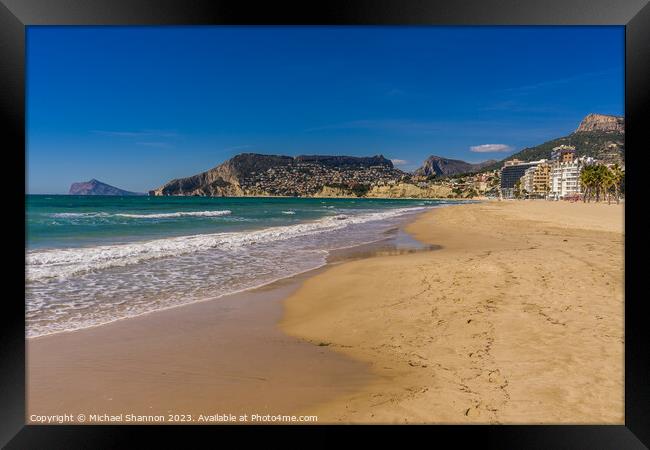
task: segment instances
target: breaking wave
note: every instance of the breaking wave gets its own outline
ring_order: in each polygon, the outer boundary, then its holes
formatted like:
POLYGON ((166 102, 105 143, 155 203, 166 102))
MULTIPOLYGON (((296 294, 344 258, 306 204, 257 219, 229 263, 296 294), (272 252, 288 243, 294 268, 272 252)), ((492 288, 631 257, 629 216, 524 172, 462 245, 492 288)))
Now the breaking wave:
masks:
MULTIPOLYGON (((324 233, 344 228, 351 225, 391 218, 426 208, 403 208, 350 216, 342 215, 330 216, 311 222, 285 226, 271 227, 253 231, 216 233, 167 238, 125 244, 105 245, 89 247, 30 251, 27 255, 27 280, 34 281, 55 278, 65 278, 78 274, 116 267, 121 267, 134 264, 147 260, 184 255, 195 252, 213 249, 231 250, 244 247, 257 246, 298 237, 324 233)), ((226 211, 218 211, 223 215, 226 211)))

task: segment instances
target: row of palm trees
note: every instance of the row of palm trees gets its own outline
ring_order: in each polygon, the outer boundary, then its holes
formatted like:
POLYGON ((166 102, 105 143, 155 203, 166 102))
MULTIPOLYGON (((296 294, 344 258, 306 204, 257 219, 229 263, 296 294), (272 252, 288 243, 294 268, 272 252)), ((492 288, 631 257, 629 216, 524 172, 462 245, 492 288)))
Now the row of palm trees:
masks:
POLYGON ((624 191, 624 171, 617 163, 609 167, 603 164, 592 164, 584 167, 581 172, 579 180, 582 188, 584 202, 589 202, 593 199, 597 202, 606 200, 609 204, 614 198, 618 204, 624 191))

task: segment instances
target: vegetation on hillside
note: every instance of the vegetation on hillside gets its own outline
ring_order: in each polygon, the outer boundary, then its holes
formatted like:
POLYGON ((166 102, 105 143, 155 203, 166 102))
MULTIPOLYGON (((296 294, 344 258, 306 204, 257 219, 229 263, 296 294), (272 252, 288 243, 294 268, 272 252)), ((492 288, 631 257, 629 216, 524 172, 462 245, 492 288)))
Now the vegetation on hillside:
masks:
POLYGON ((550 159, 551 155, 552 149, 560 145, 570 145, 576 147, 576 157, 588 156, 608 162, 622 163, 625 157, 624 152, 625 148, 624 141, 624 134, 612 132, 588 131, 590 132, 579 132, 573 133, 568 136, 563 137, 546 142, 537 146, 524 149, 514 154, 503 160, 490 165, 483 168, 482 171, 494 170, 501 168, 506 160, 515 159, 519 159, 525 161, 532 161, 542 159, 550 159))

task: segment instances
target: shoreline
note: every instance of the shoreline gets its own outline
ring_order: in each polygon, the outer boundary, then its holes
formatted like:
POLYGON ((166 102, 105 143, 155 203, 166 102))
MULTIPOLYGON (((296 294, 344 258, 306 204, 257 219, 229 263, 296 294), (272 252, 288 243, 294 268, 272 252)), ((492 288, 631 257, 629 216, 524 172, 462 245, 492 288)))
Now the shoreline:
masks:
POLYGON ((27 415, 60 414, 61 409, 115 415, 125 412, 141 415, 152 414, 152 402, 159 413, 167 412, 171 406, 178 413, 280 413, 293 413, 358 389, 371 378, 364 364, 333 352, 325 346, 316 346, 285 335, 277 326, 282 314, 282 301, 307 279, 333 266, 381 252, 406 252, 427 250, 403 233, 403 224, 387 231, 375 241, 330 251, 326 263, 319 267, 220 297, 173 306, 88 327, 26 338, 27 358, 27 415), (217 378, 228 379, 236 372, 239 380, 217 386, 204 377, 199 385, 187 386, 185 377, 176 373, 179 356, 186 371, 203 378, 206 372, 217 378), (230 341, 231 346, 221 346, 216 350, 201 343, 216 340, 230 341), (131 379, 128 373, 147 373, 147 382, 131 379), (235 328, 225 320, 240 322, 243 327, 235 328), (170 394, 184 389, 182 398, 170 394), (169 363, 163 365, 151 355, 169 363), (169 341, 170 332, 178 341, 169 341), (213 364, 201 363, 207 357, 213 364), (164 347, 163 342, 170 344, 171 349, 164 347))
MULTIPOLYGON (((29 249, 26 256, 27 269, 26 291, 28 339, 96 326, 186 304, 208 300, 255 288, 323 266, 329 249, 344 246, 354 246, 381 238, 377 231, 388 227, 387 222, 402 222, 414 213, 424 210, 430 202, 391 203, 381 206, 369 203, 357 207, 348 201, 339 213, 321 208, 336 208, 332 201, 315 209, 306 205, 304 217, 280 214, 283 204, 273 210, 280 219, 271 214, 270 220, 256 218, 256 210, 239 212, 234 225, 219 222, 217 229, 207 230, 202 222, 196 228, 189 223, 185 235, 177 236, 185 222, 175 229, 154 235, 156 224, 149 231, 149 221, 143 221, 147 233, 137 232, 143 236, 120 236, 121 231, 108 241, 106 237, 93 238, 76 246, 29 249), (76 276, 90 278, 86 281, 73 284, 76 276), (275 264, 273 259, 284 254, 282 264, 275 264), (180 263, 162 257, 179 257, 180 263), (160 293, 160 284, 171 286, 160 293), (150 261, 158 266, 149 268, 150 261), (204 260, 194 265, 193 260, 204 260), (142 289, 132 289, 140 284, 142 289), (66 285, 68 277, 73 280, 66 285)), ((81 216, 85 214, 61 213, 67 216, 81 216)), ((52 245, 58 245, 56 235, 51 240, 52 245)))
POLYGON ((285 335, 275 327, 281 313, 281 301, 297 289, 304 279, 323 271, 322 267, 253 289, 217 299, 193 303, 88 328, 54 334, 26 340, 26 375, 27 423, 31 415, 82 414, 114 415, 127 414, 189 414, 196 417, 200 414, 294 414, 306 407, 355 390, 370 379, 364 364, 285 335), (347 386, 333 381, 345 377, 347 386))
MULTIPOLYGON (((376 240, 327 250, 328 255, 325 261, 321 265, 284 276, 256 285, 213 297, 196 300, 186 303, 175 304, 129 316, 118 317, 108 321, 72 329, 57 331, 36 336, 26 336, 26 340, 32 341, 61 334, 79 332, 86 330, 109 325, 121 321, 131 319, 137 319, 148 315, 201 303, 221 300, 236 296, 244 295, 248 292, 254 292, 261 289, 271 289, 276 285, 285 282, 291 282, 296 279, 301 279, 326 268, 333 264, 338 264, 347 260, 369 257, 377 253, 385 241, 388 247, 409 247, 418 248, 423 246, 418 240, 411 238, 403 230, 413 218, 426 213, 425 211, 407 213, 409 220, 404 220, 399 224, 384 232, 384 236, 378 235, 376 240), (388 236, 389 231, 396 231, 402 241, 406 239, 406 243, 395 242, 395 236, 388 236)), ((433 209, 450 205, 444 204, 429 209, 433 209)), ((434 249, 435 246, 427 245, 428 249, 434 249)))
POLYGON ((218 301, 244 295, 249 292, 253 293, 259 290, 272 289, 277 285, 293 282, 307 276, 313 272, 314 274, 327 267, 328 263, 326 261, 323 265, 286 276, 278 278, 262 284, 231 292, 215 297, 192 301, 187 303, 176 304, 149 311, 142 312, 131 316, 119 317, 106 322, 70 329, 34 336, 26 336, 26 340, 30 341, 34 341, 64 334, 80 332, 100 327, 109 326, 117 322, 134 319, 139 319, 151 315, 179 308, 188 307, 197 304, 208 302, 218 301))
POLYGON ((417 240, 442 245, 440 251, 354 261, 329 269, 305 281, 301 288, 284 301, 285 313, 280 326, 289 335, 313 342, 326 342, 339 353, 367 363, 376 379, 360 391, 321 405, 316 410, 325 422, 337 423, 624 424, 623 217, 623 205, 572 204, 549 202, 489 202, 438 209, 421 215, 406 228, 417 240))

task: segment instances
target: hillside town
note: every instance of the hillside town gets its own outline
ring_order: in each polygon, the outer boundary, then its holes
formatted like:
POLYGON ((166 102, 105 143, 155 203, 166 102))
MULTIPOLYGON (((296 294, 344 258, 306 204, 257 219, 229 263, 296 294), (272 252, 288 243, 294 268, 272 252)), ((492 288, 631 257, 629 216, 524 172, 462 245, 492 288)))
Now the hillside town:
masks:
POLYGON ((408 178, 407 174, 394 168, 389 164, 377 164, 373 165, 355 164, 340 166, 330 166, 315 162, 306 162, 301 161, 291 164, 283 165, 269 168, 264 171, 251 171, 239 178, 239 183, 242 189, 247 192, 260 192, 268 195, 291 196, 313 196, 322 190, 323 186, 338 187, 344 186, 354 192, 361 193, 374 185, 391 185, 408 178))

